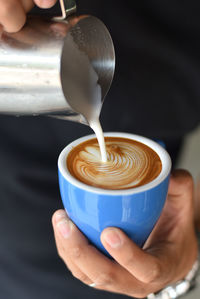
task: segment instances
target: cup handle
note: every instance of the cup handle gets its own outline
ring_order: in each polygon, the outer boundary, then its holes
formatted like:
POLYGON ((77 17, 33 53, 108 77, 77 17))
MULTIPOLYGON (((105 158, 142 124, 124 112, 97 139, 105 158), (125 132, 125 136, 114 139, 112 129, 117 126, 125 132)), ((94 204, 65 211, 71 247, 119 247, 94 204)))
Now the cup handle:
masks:
POLYGON ((75 0, 59 0, 60 2, 60 6, 62 14, 62 16, 59 16, 52 18, 57 21, 61 20, 65 20, 68 16, 76 12, 76 4, 75 0))

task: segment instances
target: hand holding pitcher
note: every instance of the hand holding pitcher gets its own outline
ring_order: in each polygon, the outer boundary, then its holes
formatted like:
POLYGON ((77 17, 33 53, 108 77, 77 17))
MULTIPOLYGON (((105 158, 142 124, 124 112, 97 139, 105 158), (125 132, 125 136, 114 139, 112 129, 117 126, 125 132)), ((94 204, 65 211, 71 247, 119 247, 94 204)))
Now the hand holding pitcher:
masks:
POLYGON ((15 0, 1 0, 0 3, 0 23, 3 27, 5 31, 10 32, 16 32, 20 30, 22 28, 26 21, 26 15, 33 7, 35 5, 42 8, 49 8, 53 6, 56 2, 58 0, 19 0, 21 1, 15 0))

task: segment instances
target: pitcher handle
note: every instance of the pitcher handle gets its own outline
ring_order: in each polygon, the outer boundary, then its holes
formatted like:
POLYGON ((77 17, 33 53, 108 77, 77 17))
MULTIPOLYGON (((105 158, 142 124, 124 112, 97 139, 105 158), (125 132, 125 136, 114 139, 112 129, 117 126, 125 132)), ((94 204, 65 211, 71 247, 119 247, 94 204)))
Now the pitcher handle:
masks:
POLYGON ((70 15, 76 12, 76 1, 74 0, 59 0, 60 4, 61 12, 62 12, 62 16, 54 17, 54 20, 64 20, 70 15))

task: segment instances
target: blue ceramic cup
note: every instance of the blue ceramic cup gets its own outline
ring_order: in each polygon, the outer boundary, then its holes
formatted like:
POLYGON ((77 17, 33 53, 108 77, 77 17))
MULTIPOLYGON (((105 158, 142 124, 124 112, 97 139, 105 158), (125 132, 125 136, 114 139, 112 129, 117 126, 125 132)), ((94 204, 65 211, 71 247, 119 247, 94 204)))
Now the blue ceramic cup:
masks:
POLYGON ((75 147, 81 143, 95 137, 95 135, 90 135, 76 140, 65 147, 61 153, 58 160, 59 178, 59 183, 61 196, 65 210, 71 219, 89 240, 93 244, 104 253, 107 253, 100 240, 100 233, 107 227, 117 227, 121 229, 137 244, 142 247, 153 229, 162 211, 167 195, 169 178, 171 167, 171 160, 165 149, 157 143, 151 140, 141 136, 131 134, 114 132, 116 133, 105 133, 104 136, 122 137, 132 139, 143 143, 153 149, 160 157, 162 164, 162 169, 160 174, 154 180, 147 184, 135 188, 124 190, 109 190, 97 188, 87 185, 79 181, 69 173, 66 162, 69 152, 75 147))

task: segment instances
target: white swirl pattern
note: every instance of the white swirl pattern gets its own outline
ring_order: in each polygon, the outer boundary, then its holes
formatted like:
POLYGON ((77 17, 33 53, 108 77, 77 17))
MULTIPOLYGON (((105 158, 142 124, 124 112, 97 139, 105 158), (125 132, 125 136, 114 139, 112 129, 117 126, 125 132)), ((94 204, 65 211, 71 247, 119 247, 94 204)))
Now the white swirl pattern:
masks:
POLYGON ((80 151, 78 151, 74 157, 72 166, 70 171, 77 179, 89 185, 106 189, 128 189, 142 185, 151 181, 156 177, 157 177, 161 170, 161 161, 157 154, 151 149, 145 145, 135 141, 131 142, 129 141, 125 142, 126 139, 119 139, 115 142, 106 140, 107 160, 109 161, 105 163, 101 162, 101 157, 99 147, 97 142, 88 144, 86 142, 85 146, 82 146, 80 151))

